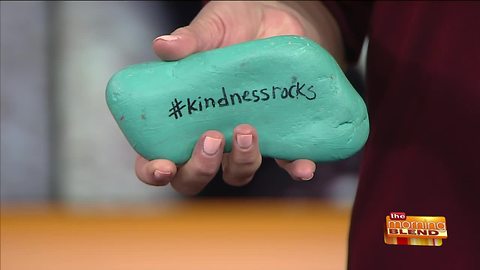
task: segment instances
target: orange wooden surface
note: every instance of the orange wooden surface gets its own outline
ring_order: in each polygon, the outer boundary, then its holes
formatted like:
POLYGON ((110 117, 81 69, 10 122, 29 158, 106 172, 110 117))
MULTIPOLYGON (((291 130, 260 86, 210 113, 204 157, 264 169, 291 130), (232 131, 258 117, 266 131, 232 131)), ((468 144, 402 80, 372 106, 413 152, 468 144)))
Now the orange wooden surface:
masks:
POLYGON ((102 206, 64 207, 42 206, 3 206, 1 216, 1 270, 44 269, 187 269, 270 269, 274 270, 291 269, 345 269, 348 225, 349 219, 349 209, 337 209, 322 201, 288 200, 195 200, 155 206, 149 205, 123 206, 110 207, 102 206))

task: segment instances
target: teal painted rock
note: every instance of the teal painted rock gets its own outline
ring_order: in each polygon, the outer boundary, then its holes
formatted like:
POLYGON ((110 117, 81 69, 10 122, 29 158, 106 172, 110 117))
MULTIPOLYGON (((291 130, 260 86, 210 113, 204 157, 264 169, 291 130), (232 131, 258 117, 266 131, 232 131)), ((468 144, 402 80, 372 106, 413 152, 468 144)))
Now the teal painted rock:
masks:
POLYGON ((132 147, 146 159, 168 159, 178 164, 186 162, 190 157, 196 141, 206 130, 218 130, 224 134, 227 141, 225 151, 230 151, 233 129, 242 122, 253 125, 258 131, 261 154, 265 156, 289 160, 308 159, 315 161, 329 161, 349 157, 363 147, 368 136, 369 126, 366 107, 362 99, 351 85, 331 55, 316 43, 306 38, 295 36, 280 36, 247 42, 227 47, 194 54, 179 61, 167 62, 150 62, 130 66, 116 73, 108 83, 106 97, 109 108, 120 128, 132 147))

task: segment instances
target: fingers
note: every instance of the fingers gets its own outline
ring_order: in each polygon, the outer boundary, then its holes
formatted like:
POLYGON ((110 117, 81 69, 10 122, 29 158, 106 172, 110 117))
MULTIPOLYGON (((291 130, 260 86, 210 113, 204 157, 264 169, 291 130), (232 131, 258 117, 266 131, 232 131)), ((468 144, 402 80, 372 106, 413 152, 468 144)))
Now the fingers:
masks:
POLYGON ((207 50, 219 47, 225 35, 225 26, 222 20, 215 12, 211 12, 208 8, 204 8, 192 22, 189 26, 179 28, 170 35, 164 35, 157 38, 153 41, 153 48, 156 54, 163 60, 178 60, 196 52, 207 50))
POLYGON ((135 168, 136 176, 142 181, 147 184, 157 186, 163 186, 168 184, 175 175, 177 171, 175 164, 170 161, 166 160, 157 160, 149 161, 138 155, 135 162, 135 168))
POLYGON ((258 136, 256 130, 250 125, 243 124, 238 126, 234 129, 232 141, 232 150, 230 154, 225 154, 223 160, 223 177, 225 182, 233 186, 241 186, 250 182, 261 164, 262 158, 259 150, 258 141, 258 136))
POLYGON ((201 191, 210 181, 216 174, 222 161, 223 151, 225 140, 222 134, 216 131, 207 131, 202 136, 197 143, 190 159, 186 164, 179 168, 174 178, 170 182, 173 188, 180 193, 187 195, 193 195, 201 191))
POLYGON ((291 162, 283 160, 280 160, 276 159, 277 164, 282 168, 286 170, 294 180, 302 180, 304 181, 309 180, 313 178, 316 166, 315 163, 309 160, 303 159, 296 160, 291 162))
MULTIPOLYGON (((225 145, 225 140, 222 134, 217 131, 208 131, 204 133, 198 141, 193 151, 191 159, 184 165, 177 169, 173 162, 166 160, 157 160, 149 161, 140 156, 137 156, 135 167, 136 174, 139 179, 148 184, 158 186, 162 186, 170 183, 175 190, 185 195, 194 195, 201 191, 214 177, 223 161, 223 176, 226 183, 235 186, 242 186, 248 184, 252 179, 261 164, 262 158, 259 149, 257 132, 252 126, 244 124, 238 126, 234 129, 232 141, 232 151, 228 154, 223 154, 223 150, 225 145)), ((315 167, 315 163, 309 160, 302 159, 291 162, 283 160, 276 160, 277 164, 288 172, 294 180, 309 180, 313 178, 315 167)))
POLYGON ((201 191, 210 181, 216 174, 220 166, 222 160, 223 150, 225 142, 223 135, 216 131, 207 131, 202 136, 197 143, 193 151, 191 159, 184 165, 177 169, 176 165, 171 161, 162 159, 149 161, 140 156, 136 156, 135 171, 138 178, 146 184, 157 186, 163 186, 170 183, 175 190, 180 193, 186 195, 193 195, 201 191))

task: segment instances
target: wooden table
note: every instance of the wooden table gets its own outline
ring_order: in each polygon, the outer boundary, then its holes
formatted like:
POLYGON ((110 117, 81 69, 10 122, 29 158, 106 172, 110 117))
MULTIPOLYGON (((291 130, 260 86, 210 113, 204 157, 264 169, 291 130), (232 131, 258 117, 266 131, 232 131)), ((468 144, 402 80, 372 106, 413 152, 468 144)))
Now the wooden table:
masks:
POLYGON ((54 270, 93 269, 196 269, 214 270, 219 269, 260 269, 264 270, 301 269, 345 269, 349 210, 336 208, 322 201, 298 200, 221 199, 184 201, 158 205, 132 205, 114 206, 96 205, 71 207, 46 205, 38 206, 4 205, 1 210, 1 270, 44 269, 54 270))

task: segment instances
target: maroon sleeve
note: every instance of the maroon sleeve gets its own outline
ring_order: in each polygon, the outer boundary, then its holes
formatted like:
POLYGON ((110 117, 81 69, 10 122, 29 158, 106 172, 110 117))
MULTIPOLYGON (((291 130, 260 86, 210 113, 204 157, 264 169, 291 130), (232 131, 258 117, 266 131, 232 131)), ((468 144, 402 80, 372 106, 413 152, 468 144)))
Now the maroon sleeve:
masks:
POLYGON ((357 1, 323 1, 324 4, 336 20, 339 26, 344 42, 347 61, 352 64, 356 63, 360 54, 364 39, 367 34, 369 26, 370 16, 373 6, 373 2, 357 1))

